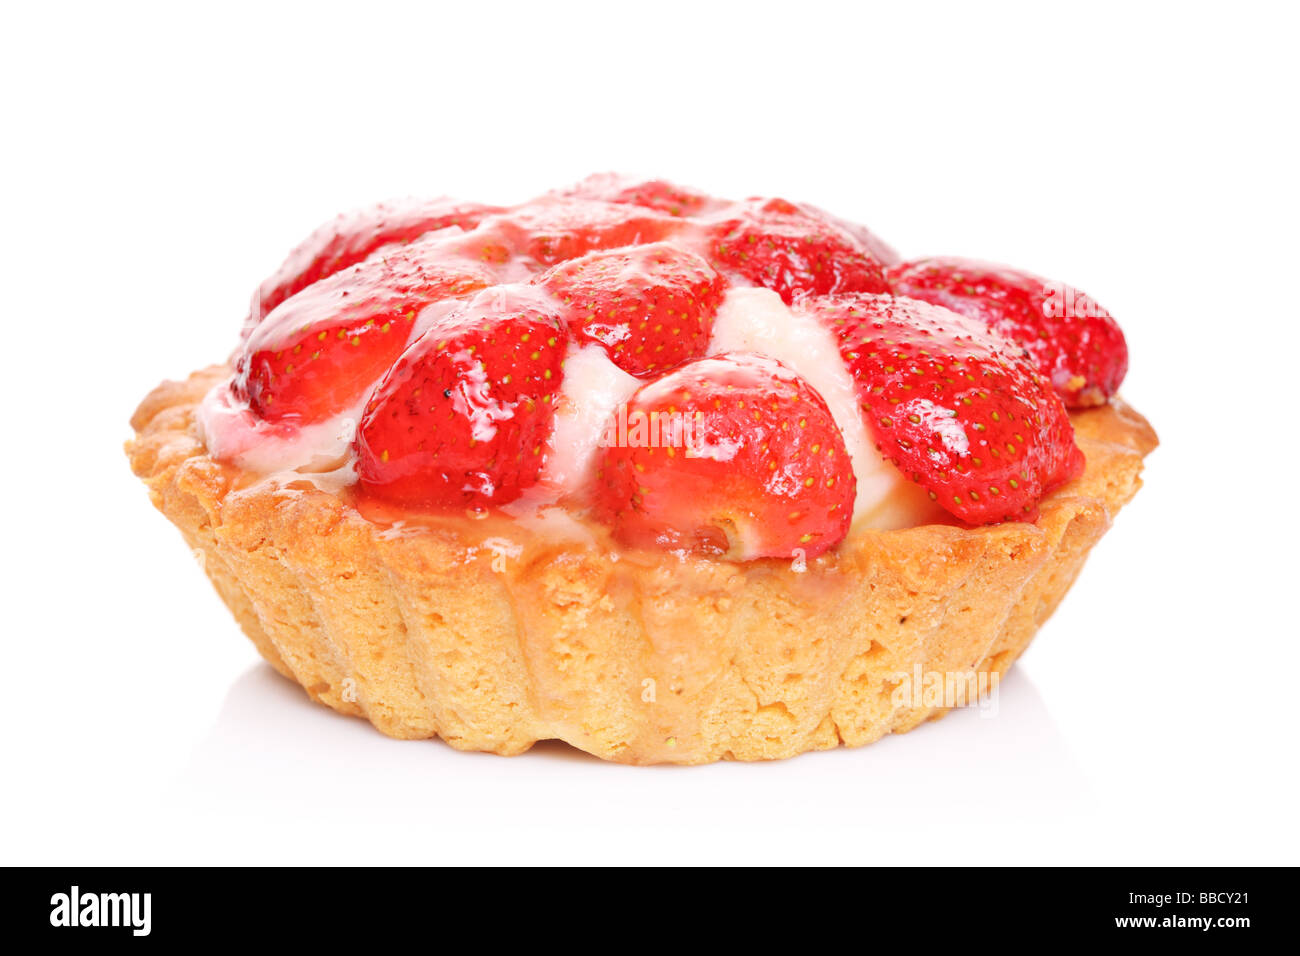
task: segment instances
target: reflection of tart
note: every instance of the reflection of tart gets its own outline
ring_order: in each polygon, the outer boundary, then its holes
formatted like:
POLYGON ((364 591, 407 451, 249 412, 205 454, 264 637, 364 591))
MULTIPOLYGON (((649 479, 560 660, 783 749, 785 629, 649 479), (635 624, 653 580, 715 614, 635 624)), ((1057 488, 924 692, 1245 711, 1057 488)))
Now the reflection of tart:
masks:
POLYGON ((1004 674, 1060 600, 1114 514, 1138 490, 1142 458, 1157 442, 1148 424, 1113 395, 1127 366, 1123 338, 1111 318, 1082 294, 1004 268, 950 258, 903 263, 871 234, 810 207, 773 200, 731 204, 663 183, 600 177, 511 210, 438 202, 379 207, 318 230, 258 292, 234 361, 158 387, 137 410, 129 456, 156 504, 178 527, 259 652, 316 699, 401 738, 440 736, 458 748, 518 754, 539 739, 558 738, 606 759, 640 763, 772 758, 873 740, 942 713, 950 702, 897 693, 912 674, 1004 674))

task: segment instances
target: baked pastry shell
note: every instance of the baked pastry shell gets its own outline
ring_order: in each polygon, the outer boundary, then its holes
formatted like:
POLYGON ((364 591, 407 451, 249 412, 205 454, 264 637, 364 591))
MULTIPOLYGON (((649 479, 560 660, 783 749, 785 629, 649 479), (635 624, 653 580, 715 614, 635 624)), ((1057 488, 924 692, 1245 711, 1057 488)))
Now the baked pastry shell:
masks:
POLYGON ((1082 476, 1043 499, 1038 521, 976 528, 938 524, 888 531, 857 529, 836 548, 800 569, 788 561, 736 562, 619 551, 598 535, 584 540, 546 535, 500 519, 383 524, 363 516, 348 498, 305 481, 259 480, 209 456, 194 422, 197 405, 230 371, 219 365, 155 388, 134 414, 127 455, 155 505, 178 529, 244 631, 271 666, 335 711, 367 718, 380 731, 395 738, 441 738, 455 748, 518 755, 538 740, 559 739, 603 759, 638 764, 774 759, 843 745, 860 746, 940 716, 946 709, 897 692, 905 674, 1005 674, 1057 606, 1117 512, 1138 491, 1143 459, 1158 443, 1150 424, 1122 401, 1070 414, 1088 464, 1082 476))

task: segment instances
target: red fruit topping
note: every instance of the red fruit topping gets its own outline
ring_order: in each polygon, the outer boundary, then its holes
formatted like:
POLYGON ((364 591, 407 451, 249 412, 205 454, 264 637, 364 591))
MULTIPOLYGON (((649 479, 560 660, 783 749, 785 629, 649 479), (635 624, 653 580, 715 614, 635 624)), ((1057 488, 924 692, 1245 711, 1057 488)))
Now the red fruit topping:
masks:
POLYGON ((1003 266, 955 257, 921 259, 891 268, 886 277, 896 293, 940 305, 984 323, 989 328, 1023 345, 1069 407, 1083 407, 1103 404, 1118 390, 1128 367, 1128 353, 1123 333, 1108 312, 1087 296, 1070 287, 1003 266))
POLYGON ((602 344, 618 367, 641 378, 705 355, 713 323, 726 283, 702 256, 663 242, 618 250, 597 252, 560 264, 535 280, 564 303, 564 314, 575 334, 602 344))
POLYGON ((500 282, 521 280, 533 272, 525 266, 519 275, 511 275, 502 267, 517 259, 514 248, 514 237, 495 219, 490 219, 475 229, 463 235, 444 239, 447 249, 465 258, 496 268, 500 282))
POLYGON ((543 201, 522 207, 499 219, 503 232, 512 233, 521 251, 540 265, 547 266, 583 255, 594 250, 614 248, 663 240, 681 228, 681 222, 662 213, 627 204, 575 199, 543 201))
POLYGON ((1085 459, 1073 441, 1073 429, 1062 402, 1020 347, 969 318, 928 303, 882 295, 847 295, 806 300, 802 303, 832 330, 856 383, 863 412, 883 455, 922 485, 940 505, 969 524, 1036 519, 1040 496, 1081 473, 1085 459))
POLYGON ((463 259, 447 257, 438 237, 431 237, 373 257, 315 283, 287 299, 253 330, 237 361, 233 389, 236 398, 248 402, 254 412, 266 420, 318 421, 357 403, 407 345, 419 311, 430 303, 466 295, 496 281, 485 267, 463 259))
POLYGON ((551 300, 532 287, 504 286, 481 292, 464 307, 444 318, 411 345, 376 389, 363 414, 355 446, 361 485, 366 492, 396 503, 419 507, 478 507, 508 503, 537 481, 554 415, 554 397, 560 386, 568 333, 551 300))
POLYGON ((454 226, 470 230, 485 216, 501 211, 498 207, 439 198, 430 200, 410 200, 380 204, 339 216, 319 228, 294 250, 276 272, 262 283, 254 297, 250 324, 254 324, 290 296, 310 285, 366 258, 382 246, 410 241, 429 232, 454 226))
POLYGON ((737 560, 765 557, 817 556, 843 538, 851 522, 856 483, 843 439, 823 399, 811 386, 777 361, 749 353, 731 353, 694 361, 637 391, 626 407, 626 430, 620 421, 616 439, 600 453, 595 491, 596 512, 611 524, 617 538, 631 545, 725 555, 737 560))
POLYGON ((570 198, 591 199, 630 204, 659 210, 673 216, 694 216, 718 204, 718 201, 703 193, 662 180, 641 180, 613 173, 594 175, 558 194, 570 198))
POLYGON ((902 259, 894 248, 866 227, 858 223, 840 218, 813 205, 801 203, 798 207, 806 214, 826 220, 851 235, 883 266, 897 265, 902 259))
POLYGON ((752 282, 778 292, 788 305, 799 294, 825 294, 843 292, 886 292, 882 266, 861 243, 837 225, 782 199, 752 200, 731 208, 708 227, 710 253, 714 262, 721 269, 734 271, 752 282))

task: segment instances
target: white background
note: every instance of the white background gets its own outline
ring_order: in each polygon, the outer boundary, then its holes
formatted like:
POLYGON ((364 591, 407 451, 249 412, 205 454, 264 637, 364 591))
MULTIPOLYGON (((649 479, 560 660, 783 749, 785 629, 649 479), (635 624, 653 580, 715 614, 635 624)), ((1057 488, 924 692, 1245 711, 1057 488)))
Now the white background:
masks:
POLYGON ((7 9, 0 57, 4 428, 1 860, 32 863, 457 862, 1300 863, 1295 819, 1297 652, 1297 269, 1296 22, 1288 5, 1084 4, 1073 14, 1026 6, 696 3, 497 3, 210 8, 23 5, 7 9), (662 176, 729 196, 779 193, 864 221, 907 254, 958 253, 1005 261, 1085 287, 1122 321, 1133 353, 1125 394, 1161 431, 1144 490, 1100 546, 1068 599, 1003 687, 996 718, 968 711, 862 750, 814 754, 777 764, 638 769, 604 764, 552 743, 516 759, 457 753, 438 742, 396 742, 317 706, 260 664, 168 523, 152 509, 121 453, 131 409, 153 385, 228 355, 252 288, 307 231, 339 210, 394 195, 440 193, 507 203, 607 168, 662 176))

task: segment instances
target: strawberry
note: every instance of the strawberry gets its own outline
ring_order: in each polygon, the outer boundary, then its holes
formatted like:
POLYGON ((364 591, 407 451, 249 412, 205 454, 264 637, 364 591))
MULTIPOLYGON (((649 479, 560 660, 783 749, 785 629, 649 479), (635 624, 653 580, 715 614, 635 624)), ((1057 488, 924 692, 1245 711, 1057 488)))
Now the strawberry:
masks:
POLYGON ((501 211, 498 207, 439 198, 431 200, 409 200, 379 204, 339 216, 316 230, 291 253, 275 274, 264 281, 255 293, 248 326, 254 325, 287 298, 310 285, 366 258, 382 246, 410 241, 429 232, 454 226, 472 230, 484 216, 501 211))
POLYGON ((618 174, 595 174, 558 194, 565 197, 601 200, 609 202, 630 204, 655 209, 677 217, 697 215, 719 203, 703 193, 662 180, 640 180, 618 174))
POLYGON ((1003 266, 953 257, 921 259, 889 268, 887 278, 896 293, 940 305, 979 321, 989 328, 1022 344, 1070 408, 1104 404, 1119 388, 1128 367, 1127 347, 1122 331, 1108 312, 1082 293, 1067 286, 1003 266))
POLYGON ((537 481, 554 416, 554 398, 561 384, 567 333, 551 299, 529 286, 502 286, 484 291, 433 326, 403 353, 372 395, 361 420, 355 445, 360 482, 366 493, 413 507, 480 507, 507 503, 537 481))
POLYGON ((972 524, 1036 519, 1038 500, 1047 492, 1081 473, 1084 456, 1074 443, 1072 426, 1060 399, 1019 346, 969 318, 928 303, 901 297, 861 294, 808 299, 799 304, 832 330, 857 386, 862 411, 883 455, 929 491, 931 498, 962 520, 972 524))
POLYGON ((502 231, 512 235, 520 251, 543 267, 578 257, 591 251, 659 241, 681 228, 680 222, 665 214, 631 205, 582 199, 542 200, 520 207, 494 221, 500 224, 502 231))
POLYGON ((663 242, 610 251, 600 251, 557 265, 535 280, 564 303, 564 313, 575 335, 601 343, 619 368, 641 378, 705 354, 714 318, 726 284, 705 259, 691 252, 663 242))
POLYGON ((800 203, 797 207, 806 214, 826 220, 846 232, 859 242, 881 265, 885 267, 898 264, 902 259, 894 248, 866 227, 858 223, 843 219, 810 204, 800 203))
POLYGON ((788 305, 799 294, 825 294, 856 291, 881 292, 886 290, 881 265, 860 242, 833 222, 782 199, 752 200, 730 207, 707 226, 711 258, 719 269, 737 273, 750 281, 778 292, 788 305))
POLYGON ((430 237, 373 257, 307 287, 278 305, 251 333, 236 362, 234 394, 265 420, 318 421, 358 403, 365 389, 374 383, 407 345, 419 310, 434 302, 465 295, 493 283, 493 275, 480 264, 447 255, 440 238, 430 237))
POLYGON ((843 538, 851 521, 856 483, 843 439, 823 399, 810 385, 776 360, 749 353, 726 353, 689 363, 638 390, 626 406, 626 420, 607 432, 618 437, 600 452, 594 492, 596 513, 611 525, 617 538, 630 545, 722 555, 738 560, 765 557, 817 556, 843 538))

